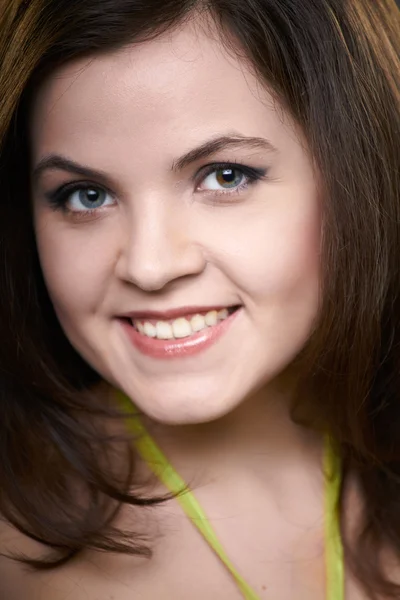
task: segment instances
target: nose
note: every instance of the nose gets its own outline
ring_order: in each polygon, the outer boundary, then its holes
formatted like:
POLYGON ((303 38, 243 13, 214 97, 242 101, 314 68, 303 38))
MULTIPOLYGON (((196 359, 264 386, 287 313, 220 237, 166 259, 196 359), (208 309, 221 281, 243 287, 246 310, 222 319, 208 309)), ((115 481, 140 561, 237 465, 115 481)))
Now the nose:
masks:
POLYGON ((117 266, 117 274, 120 278, 133 284, 143 290, 149 292, 161 290, 171 282, 186 276, 192 276, 200 273, 204 270, 206 263, 202 247, 196 241, 191 233, 191 227, 184 223, 182 217, 169 213, 158 206, 145 210, 140 214, 126 220, 124 227, 125 234, 120 242, 120 251, 117 266))

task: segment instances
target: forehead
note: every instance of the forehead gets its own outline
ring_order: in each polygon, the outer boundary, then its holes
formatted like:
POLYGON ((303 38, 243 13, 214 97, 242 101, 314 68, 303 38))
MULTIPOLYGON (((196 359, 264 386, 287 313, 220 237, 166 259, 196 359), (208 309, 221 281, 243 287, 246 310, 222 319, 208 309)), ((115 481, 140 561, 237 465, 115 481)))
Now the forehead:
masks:
POLYGON ((282 111, 278 116, 268 91, 250 71, 248 65, 226 51, 217 35, 211 35, 191 23, 182 28, 167 33, 152 41, 131 45, 114 52, 80 60, 62 67, 45 82, 37 92, 33 106, 31 128, 34 156, 57 150, 65 154, 93 152, 94 159, 106 149, 110 156, 114 151, 132 153, 132 148, 140 146, 145 153, 147 146, 153 147, 157 145, 160 151, 171 155, 178 145, 186 149, 188 141, 195 143, 206 137, 238 128, 248 135, 272 137, 280 134, 282 126, 282 111))

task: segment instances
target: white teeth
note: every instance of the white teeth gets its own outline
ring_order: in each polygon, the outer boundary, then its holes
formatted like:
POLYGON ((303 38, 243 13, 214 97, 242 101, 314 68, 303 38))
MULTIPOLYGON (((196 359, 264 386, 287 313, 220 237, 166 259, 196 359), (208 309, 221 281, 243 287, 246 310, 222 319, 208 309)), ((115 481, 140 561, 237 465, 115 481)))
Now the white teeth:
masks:
POLYGON ((182 338, 190 336, 193 332, 190 323, 184 318, 179 318, 174 320, 172 324, 172 330, 175 338, 182 338))
POLYGON ((216 325, 218 320, 217 315, 217 311, 215 310, 211 311, 209 311, 205 316, 205 322, 207 326, 212 326, 216 325))
POLYGON ((172 339, 174 336, 172 328, 170 324, 165 322, 159 321, 156 325, 156 337, 159 339, 172 339))
POLYGON ((202 330, 206 327, 207 327, 205 320, 205 318, 201 315, 198 314, 192 317, 190 322, 193 332, 197 332, 202 330))
POLYGON ((226 319, 229 315, 228 309, 225 308, 218 311, 217 316, 219 320, 221 320, 226 319))
POLYGON ((153 338, 156 337, 156 329, 151 323, 145 322, 144 325, 144 334, 149 337, 153 338))
POLYGON ((147 322, 132 319, 132 323, 139 333, 148 337, 163 340, 188 337, 195 333, 199 332, 208 327, 212 327, 230 316, 229 310, 225 308, 218 311, 214 310, 209 311, 204 315, 196 314, 189 318, 179 318, 172 321, 172 323, 167 321, 159 321, 154 324, 147 322))

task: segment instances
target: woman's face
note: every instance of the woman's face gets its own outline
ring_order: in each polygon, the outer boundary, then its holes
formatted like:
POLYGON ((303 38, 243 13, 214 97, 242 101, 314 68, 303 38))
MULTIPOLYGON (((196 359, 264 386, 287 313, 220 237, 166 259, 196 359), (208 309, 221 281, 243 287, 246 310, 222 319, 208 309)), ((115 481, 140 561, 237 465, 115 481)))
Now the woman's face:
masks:
POLYGON ((160 39, 62 67, 38 91, 32 113, 31 134, 33 157, 32 192, 37 243, 45 280, 60 323, 73 346, 105 379, 128 394, 145 413, 165 423, 206 422, 228 413, 253 393, 274 380, 290 364, 309 338, 318 311, 319 293, 320 205, 312 165, 303 144, 290 120, 245 66, 225 52, 221 44, 190 24, 181 30, 163 35, 160 39))

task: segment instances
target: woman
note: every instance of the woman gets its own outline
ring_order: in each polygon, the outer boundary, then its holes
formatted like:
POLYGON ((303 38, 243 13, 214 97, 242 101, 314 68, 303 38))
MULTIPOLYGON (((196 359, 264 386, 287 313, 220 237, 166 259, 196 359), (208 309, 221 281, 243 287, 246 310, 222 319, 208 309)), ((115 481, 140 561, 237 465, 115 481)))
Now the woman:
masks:
POLYGON ((211 599, 331 600, 400 597, 400 273, 400 219, 399 16, 394 0, 211 0, 207 3, 193 0, 32 0, 5 2, 0 19, 1 269, 0 532, 0 598, 9 600, 110 599, 211 599))

